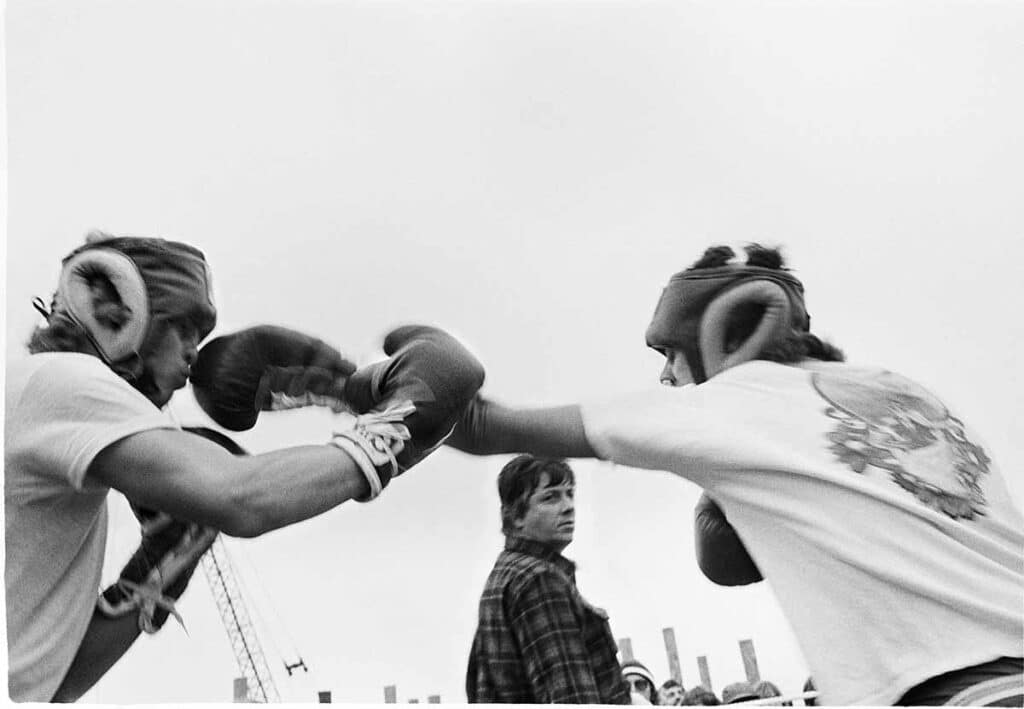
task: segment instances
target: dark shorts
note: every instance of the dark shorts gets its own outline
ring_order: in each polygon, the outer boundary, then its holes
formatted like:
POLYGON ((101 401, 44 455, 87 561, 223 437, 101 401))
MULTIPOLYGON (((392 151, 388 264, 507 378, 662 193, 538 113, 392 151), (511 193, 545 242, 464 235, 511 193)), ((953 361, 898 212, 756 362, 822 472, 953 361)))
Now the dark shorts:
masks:
POLYGON ((1024 659, 1003 657, 992 661, 939 675, 923 682, 907 692, 896 704, 902 706, 937 706, 942 705, 1019 707, 1024 706, 1024 659))

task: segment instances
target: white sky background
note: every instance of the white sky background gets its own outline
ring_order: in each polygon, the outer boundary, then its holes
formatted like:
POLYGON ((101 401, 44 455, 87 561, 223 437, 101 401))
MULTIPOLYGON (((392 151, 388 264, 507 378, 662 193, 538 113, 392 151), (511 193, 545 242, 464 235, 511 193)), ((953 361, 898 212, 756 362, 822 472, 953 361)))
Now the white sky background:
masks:
MULTIPOLYGON (((463 337, 489 368, 484 393, 504 403, 555 405, 656 384, 661 360, 644 346, 643 333, 663 283, 713 243, 780 242, 806 286, 815 330, 843 347, 852 361, 885 364, 930 386, 984 437, 1019 501, 1023 494, 1020 277, 1024 255, 1024 5, 1011 2, 341 2, 20 0, 6 4, 6 72, 8 149, 7 356, 15 356, 36 320, 30 297, 50 298, 61 258, 92 228, 186 240, 204 250, 214 270, 220 333, 267 321, 316 334, 363 363, 389 327, 412 320, 438 324, 463 337)), ((329 689, 337 702, 380 702, 384 684, 398 684, 399 701, 440 693, 444 701, 465 701, 463 681, 479 592, 501 543, 495 477, 505 457, 474 458, 444 449, 396 482, 372 505, 349 504, 300 525, 229 546, 284 700, 307 702, 329 689), (298 651, 312 672, 289 680, 281 665, 298 651)), ((708 655, 716 690, 744 675, 736 641, 753 638, 763 677, 798 692, 807 671, 768 588, 720 589, 703 580, 694 564, 691 511, 699 490, 677 477, 580 462, 577 540, 566 553, 578 562, 582 593, 608 610, 616 637, 627 637, 660 681, 669 676, 660 629, 675 627, 687 687, 697 682, 696 655, 708 655)), ((235 662, 205 580, 199 575, 181 604, 190 635, 174 625, 141 640, 86 698, 103 703, 230 701, 235 662)), ((302 412, 264 416, 256 430, 236 438, 253 452, 328 439, 330 415, 302 412)), ((120 503, 114 509, 108 572, 115 574, 135 545, 135 522, 120 503)), ((209 424, 186 391, 171 405, 183 422, 209 424)))

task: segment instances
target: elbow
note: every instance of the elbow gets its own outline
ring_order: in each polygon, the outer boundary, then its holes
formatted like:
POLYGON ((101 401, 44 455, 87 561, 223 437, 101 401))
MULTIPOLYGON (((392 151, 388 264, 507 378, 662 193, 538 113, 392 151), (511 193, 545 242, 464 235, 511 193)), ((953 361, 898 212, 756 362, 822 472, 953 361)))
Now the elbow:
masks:
POLYGON ((239 519, 224 527, 221 531, 228 536, 240 538, 254 538, 260 536, 271 529, 267 526, 259 524, 259 521, 250 517, 245 517, 239 519))
POLYGON ((246 538, 258 537, 271 529, 269 525, 265 524, 259 515, 245 510, 236 509, 224 516, 219 528, 221 532, 231 537, 246 538))

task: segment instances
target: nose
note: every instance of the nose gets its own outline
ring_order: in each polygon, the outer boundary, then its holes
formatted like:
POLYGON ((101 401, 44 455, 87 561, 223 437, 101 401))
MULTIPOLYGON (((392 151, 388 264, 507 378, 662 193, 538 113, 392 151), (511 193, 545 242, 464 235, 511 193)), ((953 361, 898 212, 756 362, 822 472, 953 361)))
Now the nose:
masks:
POLYGON ((661 372, 659 382, 665 386, 675 386, 676 381, 672 365, 673 361, 671 357, 667 357, 665 364, 661 372))

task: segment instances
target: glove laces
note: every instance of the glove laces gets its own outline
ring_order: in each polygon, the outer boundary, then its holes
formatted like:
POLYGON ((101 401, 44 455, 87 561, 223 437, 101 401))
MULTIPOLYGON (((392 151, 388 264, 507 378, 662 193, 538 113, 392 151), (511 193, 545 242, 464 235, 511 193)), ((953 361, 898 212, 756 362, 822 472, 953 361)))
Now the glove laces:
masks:
POLYGON ((415 406, 408 400, 391 403, 381 411, 372 411, 355 417, 349 429, 334 432, 330 443, 348 453, 361 469, 370 487, 370 496, 363 501, 374 499, 379 494, 390 479, 401 472, 396 456, 403 449, 405 442, 411 439, 411 433, 403 421, 405 417, 415 412, 415 406), (382 481, 381 471, 386 473, 382 481))
POLYGON ((157 607, 167 611, 180 624, 187 634, 187 629, 180 614, 176 609, 175 600, 162 594, 159 586, 151 583, 139 584, 126 579, 121 579, 116 583, 121 590, 131 597, 131 603, 139 608, 139 628, 150 635, 158 631, 154 621, 154 617, 157 607))

